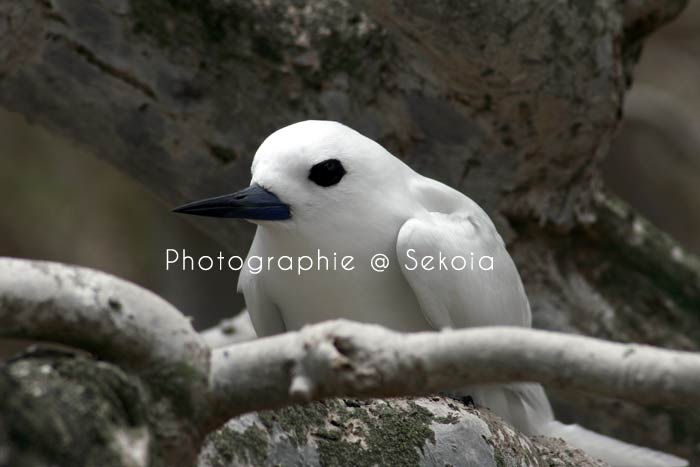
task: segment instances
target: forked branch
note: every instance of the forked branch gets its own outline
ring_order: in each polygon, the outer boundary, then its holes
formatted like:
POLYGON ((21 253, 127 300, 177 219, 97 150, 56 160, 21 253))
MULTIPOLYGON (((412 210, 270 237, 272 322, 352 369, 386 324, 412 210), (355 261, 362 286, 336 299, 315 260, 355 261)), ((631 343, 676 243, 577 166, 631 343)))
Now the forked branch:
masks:
POLYGON ((137 286, 100 272, 52 263, 13 259, 0 259, 0 335, 7 337, 47 340, 78 347, 138 372, 147 381, 167 382, 175 394, 189 393, 198 413, 192 414, 207 430, 245 412, 282 407, 302 401, 316 400, 338 396, 381 397, 424 395, 475 383, 540 382, 547 386, 579 390, 645 403, 688 406, 700 403, 700 355, 639 345, 611 343, 599 339, 531 329, 499 327, 403 334, 377 326, 341 320, 305 327, 301 331, 210 349, 180 312, 157 296, 137 286))

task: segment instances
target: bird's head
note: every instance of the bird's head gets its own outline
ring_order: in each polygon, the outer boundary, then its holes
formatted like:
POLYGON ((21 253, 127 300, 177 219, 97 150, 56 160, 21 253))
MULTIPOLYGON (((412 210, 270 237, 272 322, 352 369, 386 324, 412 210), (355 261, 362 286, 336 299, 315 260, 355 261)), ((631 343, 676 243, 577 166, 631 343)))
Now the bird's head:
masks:
POLYGON ((377 143, 345 125, 331 121, 304 121, 283 128, 270 135, 261 145, 255 155, 252 165, 252 177, 250 186, 234 193, 194 202, 176 208, 175 212, 204 216, 245 219, 255 223, 286 225, 339 223, 344 219, 358 221, 401 191, 396 189, 403 182, 398 173, 408 168, 377 143))

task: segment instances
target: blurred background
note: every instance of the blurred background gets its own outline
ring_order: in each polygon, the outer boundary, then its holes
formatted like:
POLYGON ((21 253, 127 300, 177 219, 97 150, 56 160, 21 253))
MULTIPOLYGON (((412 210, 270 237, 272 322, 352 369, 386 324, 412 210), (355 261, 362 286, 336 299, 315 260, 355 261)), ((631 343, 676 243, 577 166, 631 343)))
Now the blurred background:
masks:
MULTIPOLYGON (((235 292, 236 278, 234 272, 165 270, 166 248, 187 249, 187 254, 217 256, 221 247, 196 230, 185 218, 171 213, 172 206, 164 204, 145 189, 109 165, 66 140, 30 124, 22 116, 0 112, 0 255, 50 260, 96 268, 130 280, 155 292, 195 319, 195 328, 203 329, 237 313, 243 306, 242 297, 235 292)), ((604 163, 604 175, 608 188, 625 199, 653 222, 676 238, 690 251, 700 254, 700 2, 692 2, 680 18, 657 33, 647 42, 626 107, 626 119, 610 155, 604 163)))

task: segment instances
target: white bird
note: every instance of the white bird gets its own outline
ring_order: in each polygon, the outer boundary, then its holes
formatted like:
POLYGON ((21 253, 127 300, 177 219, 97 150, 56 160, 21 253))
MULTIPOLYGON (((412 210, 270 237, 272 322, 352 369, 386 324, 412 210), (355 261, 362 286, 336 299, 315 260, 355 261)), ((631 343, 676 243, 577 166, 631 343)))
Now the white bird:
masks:
MULTIPOLYGON (((251 186, 236 193, 189 203, 175 211, 198 215, 244 218, 258 225, 248 257, 328 257, 329 261, 302 272, 271 267, 254 274, 247 268, 241 272, 238 287, 243 294, 257 335, 266 336, 299 329, 306 324, 341 318, 382 325, 395 330, 409 332, 492 325, 531 326, 530 306, 519 275, 503 241, 486 213, 467 196, 437 181, 418 174, 376 142, 339 123, 328 121, 303 121, 276 131, 261 144, 253 160, 251 186), (370 261, 375 254, 384 254, 392 265, 382 273, 370 270, 370 261), (353 257, 353 270, 325 264, 343 256, 353 257), (448 258, 465 257, 467 264, 460 272, 461 259, 453 267, 448 258), (484 268, 469 263, 488 257, 484 268), (424 267, 419 261, 426 256, 436 259, 424 267), (449 260, 438 271, 440 254, 449 260)), ((680 458, 618 441, 574 425, 565 425, 555 420, 544 390, 538 383, 462 387, 477 403, 490 409, 528 435, 538 434, 559 437, 616 467, 680 467, 688 464, 680 458)))

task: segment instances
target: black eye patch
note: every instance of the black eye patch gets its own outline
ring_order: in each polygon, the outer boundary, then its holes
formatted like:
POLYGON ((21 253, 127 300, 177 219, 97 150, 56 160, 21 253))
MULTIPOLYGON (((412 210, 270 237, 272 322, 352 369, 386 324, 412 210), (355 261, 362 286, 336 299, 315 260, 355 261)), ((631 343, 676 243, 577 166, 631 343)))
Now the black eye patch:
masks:
POLYGON ((325 187, 329 187, 338 183, 346 173, 346 171, 340 161, 336 159, 329 159, 313 165, 310 170, 308 178, 319 186, 325 187))

